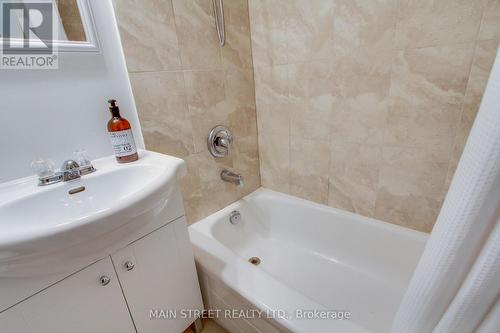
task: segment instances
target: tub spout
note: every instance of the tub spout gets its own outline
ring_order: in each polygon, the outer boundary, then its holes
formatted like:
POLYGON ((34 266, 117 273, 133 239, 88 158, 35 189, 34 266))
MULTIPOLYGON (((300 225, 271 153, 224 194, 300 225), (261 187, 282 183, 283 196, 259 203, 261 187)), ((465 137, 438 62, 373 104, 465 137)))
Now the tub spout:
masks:
POLYGON ((227 170, 223 170, 220 175, 222 180, 229 182, 238 186, 239 187, 243 187, 244 183, 243 178, 242 176, 238 174, 227 170))

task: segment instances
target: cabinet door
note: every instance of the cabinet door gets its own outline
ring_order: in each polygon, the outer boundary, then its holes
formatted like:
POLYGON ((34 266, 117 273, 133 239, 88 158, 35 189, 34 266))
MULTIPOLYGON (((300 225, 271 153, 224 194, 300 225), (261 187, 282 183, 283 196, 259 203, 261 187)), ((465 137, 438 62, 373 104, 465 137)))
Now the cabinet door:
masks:
POLYGON ((56 333, 60 332, 83 333, 108 333, 112 332, 129 333, 136 333, 112 264, 109 257, 82 270, 33 296, 0 314, 0 332, 5 333, 56 333), (100 279, 104 276, 109 277, 109 282, 104 286, 100 279))
POLYGON ((189 239, 185 218, 182 217, 139 240, 113 255, 112 259, 134 322, 139 333, 180 333, 196 319, 182 314, 181 310, 190 309, 202 310, 201 292, 199 288, 191 245, 189 239), (164 311, 170 318, 150 318, 150 311, 164 311))

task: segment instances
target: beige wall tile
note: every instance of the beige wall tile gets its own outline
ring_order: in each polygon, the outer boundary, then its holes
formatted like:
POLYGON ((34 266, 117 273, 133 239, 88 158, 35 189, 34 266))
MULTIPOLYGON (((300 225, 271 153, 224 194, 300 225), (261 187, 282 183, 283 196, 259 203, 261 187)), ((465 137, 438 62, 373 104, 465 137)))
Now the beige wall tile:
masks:
POLYGON ((184 72, 184 76, 185 80, 189 106, 191 113, 203 113, 208 110, 216 108, 221 102, 225 100, 225 90, 224 81, 225 75, 223 70, 209 70, 205 71, 188 71, 184 72))
POLYGON ((385 221, 424 231, 430 231, 437 217, 445 192, 444 188, 450 152, 439 150, 431 150, 423 148, 395 147, 383 147, 379 178, 379 189, 377 194, 375 210, 375 217, 385 221))
MULTIPOLYGON (((474 118, 475 113, 465 112, 469 99, 474 100, 474 93, 465 94, 485 2, 489 2, 492 18, 496 4, 487 0, 383 0, 371 1, 355 0, 274 2, 269 0, 250 1, 251 24, 262 184, 266 186, 312 200, 421 230, 430 231, 442 203, 453 158, 463 147, 457 144, 468 130, 461 118, 474 118), (394 181, 389 176, 397 171, 394 181)), ((488 37, 488 25, 483 25, 484 34, 488 37)), ((490 22, 492 29, 496 34, 495 22, 490 22)), ((480 95, 485 87, 477 87, 480 95)))
POLYGON ((147 73, 131 73, 130 78, 146 145, 149 149, 163 153, 181 157, 185 157, 194 152, 193 137, 192 133, 193 129, 191 125, 187 104, 187 100, 184 88, 184 78, 182 72, 151 72, 147 73))
POLYGON ((330 123, 330 133, 332 142, 345 142, 375 144, 381 144, 383 140, 383 133, 385 127, 389 104, 389 95, 390 75, 368 76, 354 75, 341 73, 335 77, 340 92, 332 110, 332 117, 330 123))
POLYGON ((290 193, 290 153, 289 138, 290 137, 273 133, 259 132, 259 150, 260 166, 261 182, 264 187, 285 193, 290 193))
POLYGON ((362 0, 341 0, 335 2, 334 21, 334 52, 333 57, 336 63, 335 69, 336 73, 341 73, 344 78, 350 74, 377 76, 390 74, 394 42, 395 29, 397 17, 397 0, 366 1, 362 0))
POLYGON ((180 51, 183 68, 190 69, 206 69, 221 68, 222 64, 221 59, 219 43, 215 31, 212 2, 211 0, 192 0, 188 1, 182 0, 172 0, 175 16, 175 20, 180 51))
POLYGON ((290 194, 302 198, 324 204, 327 204, 328 198, 328 188, 329 158, 330 154, 328 141, 320 141, 304 140, 296 138, 291 138, 290 145, 290 194))
POLYGON ((132 1, 120 0, 118 4, 120 29, 125 46, 124 51, 130 71, 134 70, 142 73, 131 73, 130 76, 147 149, 180 157, 186 160, 188 175, 182 180, 182 189, 188 222, 193 223, 222 208, 260 187, 260 165, 259 161, 255 96, 247 2, 243 0, 234 0, 225 3, 227 45, 221 50, 216 37, 212 4, 211 0, 175 1, 132 1), (231 156, 216 160, 207 151, 206 138, 210 129, 219 123, 229 126, 235 136, 231 156), (246 182, 241 189, 220 180, 220 173, 225 168, 242 174, 246 182))
POLYGON ((322 59, 327 59, 331 56, 333 49, 333 22, 334 0, 311 0, 307 1, 299 0, 290 0, 288 9, 287 36, 287 59, 288 63, 292 63, 322 59))
POLYGON ((500 38, 500 0, 482 0, 485 2, 484 13, 479 34, 479 40, 496 39, 500 38))
POLYGON ((328 96, 324 96, 317 98, 303 100, 305 101, 291 103, 289 104, 291 137, 297 139, 314 140, 318 140, 322 141, 329 140, 330 136, 331 123, 332 103, 328 96))
MULTIPOLYGON (((325 99, 332 99, 332 97, 335 93, 336 87, 335 74, 332 63, 329 61, 314 61, 310 62, 298 63, 288 65, 288 83, 290 100, 294 102, 298 102, 320 98, 325 99)), ((329 105, 325 105, 325 107, 329 107, 329 105)))
POLYGON ((259 136, 259 152, 261 179, 262 185, 268 188, 286 193, 290 192, 290 107, 288 103, 267 104, 258 106, 257 113, 259 136))
POLYGON ((381 147, 377 145, 370 145, 351 143, 342 143, 333 141, 330 146, 329 190, 328 199, 328 205, 367 216, 373 216, 375 208, 375 204, 378 186, 379 173, 381 158, 381 147))
POLYGON ((118 25, 126 58, 127 66, 130 72, 179 69, 181 65, 173 9, 171 0, 151 0, 147 1, 127 0, 116 0, 118 25))
POLYGON ((228 104, 226 100, 224 82, 224 71, 220 70, 212 71, 190 71, 184 73, 186 81, 186 90, 188 97, 188 102, 190 113, 190 119, 192 124, 195 150, 198 153, 207 150, 207 136, 211 129, 218 125, 228 125, 226 122, 229 112, 228 104))
POLYGON ((288 76, 291 124, 291 137, 297 139, 302 138, 308 140, 324 140, 328 141, 329 137, 330 123, 332 110, 335 99, 336 91, 333 68, 330 61, 313 61, 315 62, 298 63, 288 65, 288 76))
POLYGON ((278 66, 255 66, 254 71, 256 103, 258 105, 277 103, 285 103, 289 101, 288 65, 280 65, 278 66))
POLYGON ((482 0, 400 0, 398 21, 396 37, 396 43, 399 48, 415 48, 462 42, 470 42, 475 40, 481 20, 482 14, 482 0))
POLYGON ((129 70, 142 73, 130 74, 147 148, 186 158, 189 176, 183 180, 183 192, 189 221, 194 222, 240 198, 260 185, 311 200, 420 230, 430 231, 437 215, 480 102, 500 34, 497 19, 498 0, 379 0, 375 1, 349 0, 234 0, 225 3, 227 45, 220 49, 216 34, 211 0, 185 0, 147 1, 117 0, 118 19, 129 70), (215 159, 208 154, 205 141, 208 131, 217 124, 228 124, 235 134, 233 152, 229 158, 215 159), (220 181, 219 172, 226 167, 245 176, 246 186, 240 189, 220 181))
POLYGON ((231 102, 236 103, 240 106, 246 106, 255 108, 255 102, 254 75, 253 69, 249 68, 250 69, 236 69, 226 70, 225 75, 225 90, 226 98, 231 102))
POLYGON ((395 145, 442 148, 451 149, 460 117, 461 109, 472 59, 472 44, 468 43, 399 51, 394 61, 391 88, 391 104, 385 136, 385 143, 395 145))
POLYGON ((486 87, 492 66, 497 52, 500 39, 494 39, 496 40, 478 41, 476 44, 473 63, 466 91, 462 114, 455 138, 451 161, 450 162, 447 180, 447 189, 451 181, 464 148, 476 115, 479 109, 483 94, 486 87))
POLYGON ((253 62, 255 66, 267 66, 287 63, 287 27, 289 19, 289 0, 252 0, 248 2, 249 6, 251 33, 253 62))
POLYGON ((252 54, 251 49, 250 26, 247 0, 232 0, 224 2, 224 6, 226 39, 226 44, 221 50, 222 61, 225 68, 252 68, 252 54))

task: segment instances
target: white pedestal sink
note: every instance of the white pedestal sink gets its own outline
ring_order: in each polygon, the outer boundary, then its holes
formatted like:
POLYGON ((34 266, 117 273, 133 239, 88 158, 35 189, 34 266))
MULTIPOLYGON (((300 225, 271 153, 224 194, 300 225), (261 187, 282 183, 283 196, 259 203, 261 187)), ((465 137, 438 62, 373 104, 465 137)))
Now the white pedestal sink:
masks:
POLYGON ((183 214, 179 196, 176 177, 185 174, 185 163, 180 159, 147 151, 140 151, 140 157, 138 161, 126 164, 118 164, 113 156, 92 161, 97 171, 78 180, 39 187, 36 177, 29 177, 0 185, 0 276, 32 276, 66 271, 70 265, 74 267, 97 260, 160 226, 161 221, 170 220, 183 214), (69 194, 69 190, 84 186, 85 190, 75 194, 69 194))

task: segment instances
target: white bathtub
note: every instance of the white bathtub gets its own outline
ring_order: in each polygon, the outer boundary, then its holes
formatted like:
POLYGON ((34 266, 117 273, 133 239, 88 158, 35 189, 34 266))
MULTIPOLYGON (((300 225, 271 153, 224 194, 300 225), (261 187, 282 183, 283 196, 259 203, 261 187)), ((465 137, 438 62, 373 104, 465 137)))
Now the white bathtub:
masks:
MULTIPOLYGON (((259 332, 283 331, 302 332, 388 332, 398 306, 427 239, 427 234, 371 219, 261 188, 239 201, 189 227, 189 231, 199 271, 202 288, 209 308, 255 308, 261 310, 282 310, 286 312, 266 312, 279 318, 262 320, 252 319, 229 320, 223 316, 228 312, 220 312, 217 320, 232 331, 259 332), (302 319, 296 317, 298 310, 321 310, 317 314, 332 316, 334 311, 349 311, 352 317, 348 320, 302 319), (235 226, 229 222, 229 214, 235 209, 242 213, 242 220, 235 226), (258 257, 262 260, 258 267, 247 262, 250 257, 258 257)), ((245 313, 247 317, 256 313, 245 313)))

